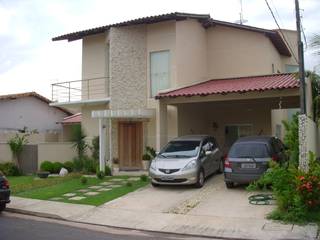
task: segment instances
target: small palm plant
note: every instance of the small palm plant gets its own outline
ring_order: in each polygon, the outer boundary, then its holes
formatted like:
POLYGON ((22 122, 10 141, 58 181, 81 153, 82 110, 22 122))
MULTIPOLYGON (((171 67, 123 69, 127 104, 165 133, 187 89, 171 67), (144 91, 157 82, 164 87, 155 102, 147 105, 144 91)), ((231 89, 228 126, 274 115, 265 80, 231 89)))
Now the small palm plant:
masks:
POLYGON ((72 136, 71 141, 73 142, 73 146, 77 151, 79 159, 82 159, 86 152, 88 147, 88 145, 85 140, 86 136, 82 128, 81 129, 81 125, 74 125, 72 129, 72 136))
POLYGON ((20 157, 20 155, 23 150, 24 144, 25 146, 28 142, 27 135, 21 135, 17 134, 7 142, 10 147, 11 150, 13 155, 15 164, 18 168, 20 170, 21 170, 20 157))

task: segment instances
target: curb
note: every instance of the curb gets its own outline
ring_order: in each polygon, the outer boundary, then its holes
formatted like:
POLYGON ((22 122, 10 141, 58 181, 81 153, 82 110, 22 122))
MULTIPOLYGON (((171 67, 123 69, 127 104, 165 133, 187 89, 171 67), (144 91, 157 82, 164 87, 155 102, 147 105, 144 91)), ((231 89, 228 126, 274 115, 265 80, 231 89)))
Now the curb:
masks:
POLYGON ((45 213, 37 212, 26 210, 18 209, 14 208, 6 207, 5 211, 7 212, 23 214, 23 215, 27 215, 39 217, 53 219, 67 221, 67 220, 58 215, 45 213))
POLYGON ((197 234, 183 233, 179 233, 164 231, 149 230, 137 228, 133 228, 121 227, 109 225, 97 224, 93 223, 76 221, 64 218, 58 215, 31 211, 7 207, 5 210, 7 212, 33 216, 51 219, 63 221, 72 223, 85 224, 95 226, 105 227, 118 229, 129 230, 133 230, 137 231, 154 233, 163 234, 172 234, 180 236, 194 237, 198 237, 212 239, 233 240, 255 240, 254 238, 248 239, 250 238, 239 238, 229 237, 217 236, 205 235, 197 234))

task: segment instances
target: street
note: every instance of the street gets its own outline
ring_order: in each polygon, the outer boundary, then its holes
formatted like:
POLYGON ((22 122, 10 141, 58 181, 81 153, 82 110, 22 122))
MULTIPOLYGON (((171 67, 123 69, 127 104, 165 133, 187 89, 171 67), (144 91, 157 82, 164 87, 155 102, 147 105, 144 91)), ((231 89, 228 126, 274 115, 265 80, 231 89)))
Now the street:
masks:
POLYGON ((132 240, 156 239, 160 240, 191 239, 204 239, 206 238, 188 237, 181 235, 156 233, 152 232, 146 232, 114 228, 76 223, 30 216, 5 212, 0 214, 0 240, 54 240, 58 239, 65 240, 110 240, 132 240))

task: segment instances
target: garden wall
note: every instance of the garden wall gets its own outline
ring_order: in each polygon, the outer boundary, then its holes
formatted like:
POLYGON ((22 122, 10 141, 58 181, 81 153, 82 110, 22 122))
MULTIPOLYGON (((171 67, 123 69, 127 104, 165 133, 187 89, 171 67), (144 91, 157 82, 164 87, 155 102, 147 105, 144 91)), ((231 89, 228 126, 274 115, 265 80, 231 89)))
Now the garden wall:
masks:
POLYGON ((12 155, 9 145, 5 143, 0 143, 0 163, 2 163, 12 161, 12 155))
MULTIPOLYGON (((40 167, 40 165, 43 161, 60 162, 72 161, 73 158, 77 156, 76 150, 72 147, 73 143, 67 142, 53 142, 49 143, 38 143, 37 146, 37 151, 38 167, 40 167)), ((0 143, 0 163, 2 163, 12 161, 12 154, 9 145, 6 143, 0 143)))
POLYGON ((67 142, 61 142, 56 143, 39 143, 38 146, 38 167, 43 161, 60 162, 72 161, 73 158, 77 156, 76 150, 72 147, 73 143, 67 142))

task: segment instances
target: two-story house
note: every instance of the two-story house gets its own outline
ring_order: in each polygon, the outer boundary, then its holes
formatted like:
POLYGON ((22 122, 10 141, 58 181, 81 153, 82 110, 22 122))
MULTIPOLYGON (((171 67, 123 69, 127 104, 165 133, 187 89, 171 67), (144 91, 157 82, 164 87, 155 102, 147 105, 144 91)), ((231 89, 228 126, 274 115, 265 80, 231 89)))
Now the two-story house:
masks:
POLYGON ((296 32, 289 30, 270 30, 215 20, 208 15, 181 13, 172 13, 142 18, 67 34, 53 38, 53 41, 66 40, 71 41, 82 40, 82 80, 53 84, 53 105, 58 106, 80 108, 82 115, 82 125, 88 137, 100 135, 100 162, 102 167, 108 160, 118 158, 121 169, 141 169, 141 158, 145 146, 155 147, 158 151, 168 140, 177 136, 189 134, 211 134, 216 137, 221 147, 226 150, 238 137, 252 134, 261 135, 282 134, 281 119, 292 113, 290 109, 299 107, 299 85, 294 75, 289 73, 297 70, 297 61, 296 32))

